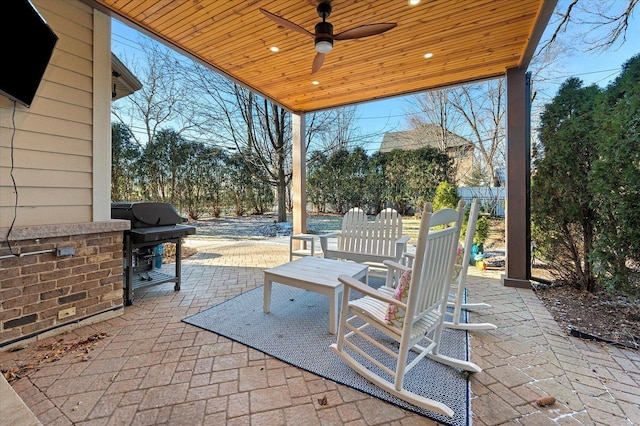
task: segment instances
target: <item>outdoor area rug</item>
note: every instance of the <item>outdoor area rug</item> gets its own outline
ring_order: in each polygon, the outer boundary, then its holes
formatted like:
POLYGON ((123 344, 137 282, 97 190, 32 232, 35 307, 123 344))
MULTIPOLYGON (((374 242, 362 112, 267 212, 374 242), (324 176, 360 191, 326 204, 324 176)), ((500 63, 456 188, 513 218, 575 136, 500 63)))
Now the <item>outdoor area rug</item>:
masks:
MULTIPOLYGON (((348 366, 328 346, 336 341, 336 336, 329 333, 329 304, 327 296, 275 283, 272 288, 271 313, 263 314, 263 287, 256 288, 222 303, 185 318, 182 321, 223 336, 260 351, 284 362, 338 383, 345 385, 447 425, 469 425, 470 411, 470 390, 466 373, 428 359, 421 360, 405 378, 405 388, 448 405, 456 413, 452 419, 405 402, 373 385, 348 366)), ((440 353, 468 361, 468 337, 466 331, 444 329, 440 353)), ((370 277, 369 284, 374 286, 384 283, 381 279, 370 277)))

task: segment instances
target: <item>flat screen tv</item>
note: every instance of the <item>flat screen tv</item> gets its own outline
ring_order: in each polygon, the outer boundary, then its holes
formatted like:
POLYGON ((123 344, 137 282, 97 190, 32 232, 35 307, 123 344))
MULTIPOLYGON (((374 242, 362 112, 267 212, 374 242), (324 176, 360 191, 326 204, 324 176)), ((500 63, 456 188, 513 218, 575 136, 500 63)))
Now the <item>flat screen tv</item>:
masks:
POLYGON ((1 0, 0 5, 0 65, 0 93, 30 108, 52 54, 58 38, 29 0, 1 0))

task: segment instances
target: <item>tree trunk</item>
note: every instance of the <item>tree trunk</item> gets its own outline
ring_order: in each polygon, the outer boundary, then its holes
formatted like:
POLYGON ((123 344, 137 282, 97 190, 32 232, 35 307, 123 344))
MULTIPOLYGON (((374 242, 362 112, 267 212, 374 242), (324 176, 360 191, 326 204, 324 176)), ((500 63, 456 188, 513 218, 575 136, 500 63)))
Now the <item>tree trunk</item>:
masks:
POLYGON ((285 174, 284 167, 279 167, 278 174, 277 192, 278 214, 278 222, 287 222, 286 207, 286 195, 287 187, 285 174))

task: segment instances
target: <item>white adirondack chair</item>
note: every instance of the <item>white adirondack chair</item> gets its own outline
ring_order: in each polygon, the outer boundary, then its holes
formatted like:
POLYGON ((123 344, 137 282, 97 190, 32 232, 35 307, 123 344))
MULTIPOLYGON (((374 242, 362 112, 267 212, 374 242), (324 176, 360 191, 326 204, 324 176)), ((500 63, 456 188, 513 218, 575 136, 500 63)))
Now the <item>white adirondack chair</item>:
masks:
POLYGON ((366 263, 372 266, 382 266, 385 260, 400 261, 410 237, 402 235, 402 217, 396 210, 388 208, 380 212, 373 221, 368 221, 366 214, 360 208, 352 208, 344 216, 340 232, 319 235, 324 258, 348 260, 360 263, 366 263))
POLYGON ((481 368, 470 362, 446 356, 438 352, 444 324, 444 316, 463 215, 464 202, 460 201, 458 209, 443 209, 433 214, 430 202, 426 204, 422 216, 414 263, 412 268, 393 261, 384 261, 388 269, 386 286, 391 287, 399 271, 403 277, 399 284, 399 290, 393 296, 387 291, 376 290, 346 275, 341 275, 338 280, 345 285, 343 296, 337 342, 331 345, 331 349, 352 368, 368 380, 388 392, 417 406, 451 417, 455 414, 446 404, 409 391, 403 387, 404 378, 415 365, 426 357, 447 365, 471 372, 480 372, 481 368), (357 343, 365 339, 365 345, 373 345, 382 352, 395 358, 395 366, 386 366, 370 351, 357 343), (368 332, 378 330, 399 344, 397 351, 390 350, 368 332), (369 368, 358 358, 367 360, 386 373, 392 380, 387 379, 369 368), (365 296, 350 302, 350 293, 355 289, 365 296), (412 361, 408 360, 409 350, 419 354, 412 361), (451 225, 439 230, 430 230, 434 225, 451 225))
POLYGON ((473 243, 477 220, 479 213, 479 200, 475 197, 470 206, 470 210, 468 220, 464 244, 464 251, 461 259, 461 263, 454 264, 454 269, 458 275, 452 283, 449 294, 448 307, 453 308, 453 312, 447 311, 445 323, 445 327, 455 329, 460 329, 472 331, 483 330, 494 330, 498 327, 491 323, 470 323, 460 322, 461 313, 462 309, 469 310, 478 310, 492 307, 485 303, 470 303, 464 302, 464 293, 468 269, 470 264, 470 254, 473 243))

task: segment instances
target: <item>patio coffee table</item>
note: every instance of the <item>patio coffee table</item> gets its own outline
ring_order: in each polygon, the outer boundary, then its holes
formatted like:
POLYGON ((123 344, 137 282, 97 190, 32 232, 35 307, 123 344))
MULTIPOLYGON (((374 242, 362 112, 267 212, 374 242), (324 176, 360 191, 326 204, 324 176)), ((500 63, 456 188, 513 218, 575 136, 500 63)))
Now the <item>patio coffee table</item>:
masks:
POLYGON ((329 296, 330 316, 329 332, 333 335, 337 333, 340 300, 344 285, 337 280, 339 275, 346 274, 360 280, 367 282, 368 274, 368 266, 363 264, 308 256, 264 271, 264 300, 263 311, 268 314, 270 310, 272 283, 274 282, 311 291, 329 296))

